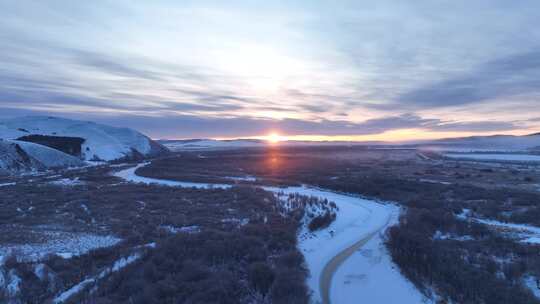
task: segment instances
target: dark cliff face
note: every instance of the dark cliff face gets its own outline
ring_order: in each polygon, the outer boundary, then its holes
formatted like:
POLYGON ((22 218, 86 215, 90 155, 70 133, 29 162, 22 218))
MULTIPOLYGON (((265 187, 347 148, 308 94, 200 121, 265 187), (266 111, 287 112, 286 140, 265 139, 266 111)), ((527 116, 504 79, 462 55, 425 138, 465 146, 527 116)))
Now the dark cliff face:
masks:
POLYGON ((34 143, 46 146, 63 152, 72 156, 81 157, 82 144, 85 142, 85 139, 78 137, 49 136, 45 135, 28 135, 18 138, 17 140, 34 143))

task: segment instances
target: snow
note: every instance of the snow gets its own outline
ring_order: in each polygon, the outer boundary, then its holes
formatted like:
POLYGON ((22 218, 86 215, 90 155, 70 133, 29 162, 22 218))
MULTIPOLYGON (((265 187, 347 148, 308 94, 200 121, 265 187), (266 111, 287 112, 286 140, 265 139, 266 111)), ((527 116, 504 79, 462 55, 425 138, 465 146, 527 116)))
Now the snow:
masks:
POLYGON ((131 129, 123 128, 118 128, 91 122, 73 120, 61 118, 38 116, 29 116, 0 121, 0 138, 13 139, 32 134, 55 136, 80 137, 86 139, 82 146, 82 153, 84 153, 84 159, 89 160, 97 158, 108 161, 121 158, 132 153, 132 148, 145 155, 151 153, 152 148, 149 138, 131 129), (25 132, 20 129, 29 131, 25 132))
POLYGON ((522 154, 500 154, 478 153, 446 153, 443 155, 450 158, 461 159, 483 160, 502 161, 507 161, 528 162, 540 162, 540 155, 522 154))
POLYGON ((466 241, 470 241, 475 239, 471 236, 467 235, 462 236, 458 236, 450 234, 445 234, 438 230, 437 230, 434 235, 433 238, 435 240, 447 240, 466 241))
POLYGON ((55 298, 54 297, 53 303, 62 303, 66 301, 71 297, 79 293, 84 290, 87 286, 94 283, 96 279, 90 278, 89 278, 75 285, 55 298))
MULTIPOLYGON (((310 234, 305 226, 301 234, 299 248, 305 256, 306 262, 311 275, 308 279, 308 285, 313 292, 312 301, 317 302, 322 301, 319 280, 325 266, 332 258, 362 239, 368 237, 374 232, 378 231, 383 232, 388 226, 392 218, 397 217, 400 208, 390 204, 383 204, 353 196, 303 186, 284 188, 263 187, 264 189, 275 192, 298 193, 302 195, 313 196, 335 202, 339 209, 336 220, 326 229, 310 234), (333 236, 328 232, 333 231, 333 236)), ((330 297, 334 303, 358 303, 359 295, 369 303, 393 303, 389 294, 400 294, 398 303, 421 303, 423 297, 418 290, 395 270, 388 266, 391 259, 386 252, 381 253, 386 262, 375 270, 364 273, 367 280, 371 280, 372 284, 357 284, 350 280, 351 273, 358 269, 365 269, 366 262, 360 252, 356 252, 340 266, 332 279, 330 297), (393 289, 393 293, 379 291, 389 288, 393 289)), ((383 243, 378 232, 368 243, 372 246, 383 243)))
POLYGON ((508 135, 498 135, 494 136, 478 136, 462 138, 445 139, 433 141, 427 145, 434 147, 432 148, 448 151, 452 150, 453 151, 525 151, 539 146, 540 139, 540 135, 513 136, 508 135))
MULTIPOLYGON (((332 296, 333 303, 345 304, 348 303, 360 303, 359 298, 364 303, 431 303, 432 301, 426 298, 418 291, 414 285, 403 277, 400 272, 398 267, 392 262, 391 258, 384 245, 382 232, 380 232, 357 251, 348 259, 344 263, 338 270, 333 281, 333 291, 332 296)), ((392 223, 396 223, 398 211, 394 209, 392 223)))
POLYGON ((523 282, 527 288, 529 288, 534 295, 538 298, 540 299, 540 289, 537 283, 537 278, 533 276, 527 276, 523 278, 523 282))
POLYGON ((477 218, 470 216, 470 210, 465 209, 463 213, 457 216, 464 220, 470 220, 487 225, 502 229, 509 230, 513 232, 513 236, 517 236, 522 243, 535 244, 540 244, 540 227, 523 224, 509 223, 492 220, 477 218))
POLYGON ((196 225, 190 226, 176 227, 168 225, 164 225, 166 226, 160 226, 161 229, 163 229, 172 234, 185 233, 191 234, 192 233, 196 233, 200 232, 200 227, 196 225))
POLYGON ((9 142, 17 143, 26 153, 32 157, 37 160, 48 168, 61 167, 77 167, 85 164, 79 159, 75 157, 55 149, 45 146, 37 144, 21 141, 13 140, 9 142))
POLYGON ((67 178, 61 179, 53 181, 50 182, 50 184, 67 187, 72 186, 82 185, 85 183, 81 181, 80 181, 78 177, 73 179, 67 178))
POLYGON ((65 302, 70 298, 86 289, 89 286, 95 283, 100 279, 102 279, 114 272, 119 271, 142 257, 140 253, 135 253, 127 257, 123 257, 116 261, 111 268, 107 268, 99 273, 99 275, 95 278, 88 278, 84 280, 65 291, 61 293, 53 299, 53 303, 57 304, 65 302))
POLYGON ((204 139, 200 140, 174 141, 166 141, 160 142, 166 147, 173 151, 193 150, 210 149, 222 149, 254 147, 263 147, 267 145, 267 143, 262 141, 246 140, 223 140, 204 139))
POLYGON ((46 270, 45 272, 46 267, 45 264, 40 264, 42 263, 35 265, 34 269, 34 273, 42 282, 45 278, 46 280, 46 270))
POLYGON ((11 182, 9 183, 2 183, 1 182, 0 187, 4 187, 13 185, 17 185, 16 184, 15 182, 11 182))
POLYGON ((0 266, 0 290, 3 290, 5 287, 6 282, 6 278, 5 278, 3 269, 0 266))
POLYGON ((448 182, 435 180, 429 179, 421 179, 418 181, 428 183, 432 183, 446 185, 450 185, 453 183, 448 182))
POLYGON ((0 247, 0 255, 8 255, 11 253, 17 253, 17 258, 23 261, 37 261, 50 254, 54 254, 66 258, 82 255, 94 249, 113 246, 122 240, 113 236, 105 236, 83 233, 46 232, 49 238, 47 242, 43 243, 29 244, 6 244, 0 247))
POLYGON ((13 140, 4 140, 0 138, 0 170, 3 170, 14 173, 33 172, 50 168, 61 167, 80 166, 85 165, 81 160, 57 150, 41 145, 25 142, 13 140), (24 152, 22 154, 19 148, 24 152))
POLYGON ((252 176, 239 177, 235 177, 229 176, 231 177, 226 177, 224 178, 236 181, 247 181, 252 182, 257 181, 257 178, 252 176))
POLYGON ((230 223, 234 224, 239 227, 247 225, 249 223, 249 219, 247 218, 237 219, 239 218, 228 218, 226 219, 222 219, 221 222, 224 223, 230 223))
MULTIPOLYGON (((307 227, 303 226, 299 239, 299 248, 304 255, 307 266, 311 273, 307 283, 313 293, 312 300, 316 303, 322 300, 319 281, 324 268, 334 257, 364 238, 369 239, 366 249, 376 253, 380 260, 379 264, 373 264, 367 255, 361 251, 353 253, 336 272, 331 282, 331 289, 330 294, 335 303, 345 304, 350 303, 358 303, 358 298, 366 299, 366 303, 390 303, 395 302, 408 304, 413 303, 422 303, 425 297, 409 282, 399 272, 391 262, 391 258, 386 251, 380 249, 382 245, 382 238, 380 233, 384 232, 390 223, 395 223, 400 209, 393 204, 384 204, 354 196, 303 186, 285 188, 269 187, 262 187, 268 191, 272 191, 278 195, 298 193, 302 195, 318 197, 336 203, 339 209, 336 220, 327 228, 313 233, 307 231, 307 227), (350 281, 361 268, 364 281, 350 281)), ((116 176, 132 182, 173 186, 206 188, 217 187, 230 187, 230 185, 216 185, 201 183, 189 183, 139 177, 135 173, 136 169, 147 164, 141 164, 134 168, 128 169, 115 173, 116 176)))
MULTIPOLYGON (((205 150, 221 150, 243 148, 254 148, 270 146, 276 144, 265 140, 249 139, 220 140, 210 139, 194 139, 192 140, 164 140, 159 142, 168 148, 172 151, 205 150)), ((334 141, 330 142, 320 141, 305 141, 288 140, 277 143, 280 146, 336 146, 334 145, 350 146, 372 144, 381 144, 374 142, 334 141)), ((397 147, 394 149, 403 149, 402 147, 397 147)), ((393 149, 395 148, 380 148, 383 149, 393 149)))
POLYGON ((17 273, 15 269, 11 269, 8 274, 8 280, 7 278, 8 283, 6 287, 6 289, 8 297, 14 297, 19 293, 20 289, 20 285, 22 282, 21 278, 17 275, 17 273))
POLYGON ((116 272, 139 259, 141 256, 138 254, 133 254, 135 255, 131 255, 126 258, 121 258, 121 259, 116 261, 113 266, 111 271, 114 272, 116 272))
POLYGON ((147 165, 149 163, 144 163, 138 165, 135 167, 119 171, 113 174, 115 176, 131 182, 137 183, 162 185, 167 186, 172 186, 190 188, 201 188, 205 189, 218 188, 229 188, 233 186, 224 184, 196 183, 190 182, 185 182, 166 180, 150 178, 139 176, 134 173, 139 168, 147 165))
POLYGON ((525 243, 534 244, 540 244, 540 236, 536 236, 532 237, 528 237, 522 240, 521 241, 525 243))

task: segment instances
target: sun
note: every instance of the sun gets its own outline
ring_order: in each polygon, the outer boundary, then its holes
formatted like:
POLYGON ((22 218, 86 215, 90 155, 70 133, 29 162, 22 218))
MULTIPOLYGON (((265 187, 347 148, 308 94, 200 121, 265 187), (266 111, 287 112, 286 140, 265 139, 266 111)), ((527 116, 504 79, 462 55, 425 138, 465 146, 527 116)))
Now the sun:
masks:
POLYGON ((274 132, 266 136, 266 140, 272 144, 276 144, 283 140, 282 139, 282 138, 278 133, 274 132))

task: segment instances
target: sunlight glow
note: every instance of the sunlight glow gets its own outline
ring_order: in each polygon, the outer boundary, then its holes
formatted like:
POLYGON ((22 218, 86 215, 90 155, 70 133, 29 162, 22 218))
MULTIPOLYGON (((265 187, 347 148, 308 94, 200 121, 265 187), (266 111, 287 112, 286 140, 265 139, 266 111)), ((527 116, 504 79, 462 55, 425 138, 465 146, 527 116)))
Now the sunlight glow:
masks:
POLYGON ((284 140, 284 137, 281 136, 277 133, 274 132, 267 135, 265 139, 272 144, 276 144, 284 140))

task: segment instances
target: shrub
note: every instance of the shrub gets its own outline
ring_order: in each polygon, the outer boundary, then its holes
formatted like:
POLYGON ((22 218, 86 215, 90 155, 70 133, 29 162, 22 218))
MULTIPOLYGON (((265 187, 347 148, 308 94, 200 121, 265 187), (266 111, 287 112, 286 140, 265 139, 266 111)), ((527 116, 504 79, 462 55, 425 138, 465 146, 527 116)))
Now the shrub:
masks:
POLYGON ((259 262, 249 265, 248 276, 251 285, 254 289, 258 291, 264 296, 267 294, 274 281, 275 277, 274 271, 265 263, 259 262))
POLYGON ((328 212, 325 213, 325 214, 314 217, 311 221, 308 226, 308 229, 312 232, 318 230, 320 230, 326 228, 335 220, 336 216, 335 214, 328 212))

